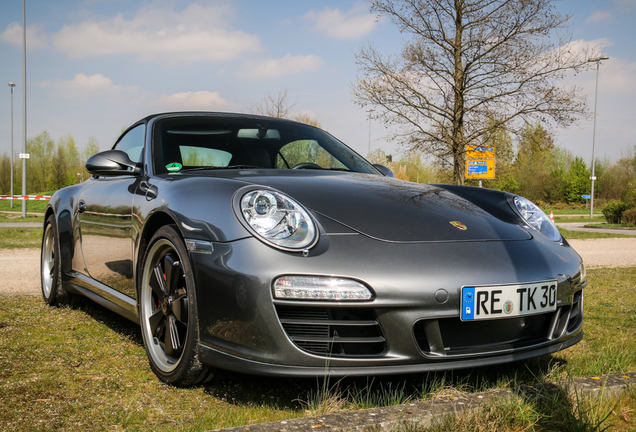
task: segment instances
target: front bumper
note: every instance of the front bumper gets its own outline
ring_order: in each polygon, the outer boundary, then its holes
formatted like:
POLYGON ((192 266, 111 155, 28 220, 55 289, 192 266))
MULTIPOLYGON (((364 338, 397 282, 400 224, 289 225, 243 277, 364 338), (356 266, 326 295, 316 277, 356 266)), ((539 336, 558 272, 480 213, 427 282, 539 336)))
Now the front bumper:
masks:
POLYGON ((327 372, 334 375, 391 374, 474 367, 510 362, 552 353, 577 343, 582 338, 583 282, 579 280, 580 258, 572 248, 540 238, 522 241, 506 241, 402 244, 382 242, 360 235, 324 235, 308 256, 275 250, 251 237, 230 243, 214 243, 213 254, 192 253, 198 300, 200 355, 204 363, 223 369, 262 375, 319 376, 327 372), (460 291, 462 286, 520 283, 557 279, 557 311, 539 316, 474 323, 459 322, 460 291), (363 302, 285 301, 272 298, 272 281, 283 274, 326 275, 353 278, 367 285, 374 293, 374 300, 363 302))
POLYGON ((394 365, 379 365, 373 364, 362 366, 332 366, 330 359, 325 359, 322 366, 315 366, 311 367, 259 362, 231 355, 217 350, 207 345, 199 344, 199 358, 203 363, 225 369, 230 371, 263 376, 312 377, 329 375, 337 377, 342 376, 363 376, 392 375, 431 372, 478 367, 491 366, 529 359, 536 357, 553 353, 572 346, 582 340, 584 333, 580 331, 577 335, 562 343, 554 344, 538 349, 509 354, 501 354, 493 357, 459 360, 440 363, 436 362, 394 365))

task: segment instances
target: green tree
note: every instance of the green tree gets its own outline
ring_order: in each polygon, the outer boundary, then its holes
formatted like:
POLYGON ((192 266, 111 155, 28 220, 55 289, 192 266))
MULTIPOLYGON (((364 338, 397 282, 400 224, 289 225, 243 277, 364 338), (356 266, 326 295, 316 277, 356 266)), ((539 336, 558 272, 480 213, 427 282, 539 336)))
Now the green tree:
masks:
POLYGON ((572 163, 566 177, 565 196, 566 202, 570 203, 585 202, 581 195, 589 193, 591 184, 590 181, 591 171, 590 171, 581 157, 576 157, 572 163))
POLYGON ((523 129, 519 135, 517 146, 517 155, 513 165, 514 169, 514 177, 519 185, 517 193, 532 200, 545 200, 545 185, 548 184, 550 173, 550 167, 553 161, 554 140, 546 129, 539 123, 532 124, 527 122, 523 129))
POLYGON ((56 190, 76 183, 80 180, 81 174, 81 162, 80 153, 78 149, 74 138, 69 133, 65 136, 60 138, 57 143, 57 147, 55 151, 55 157, 51 164, 49 182, 52 189, 56 190))
POLYGON ((562 126, 568 126, 587 111, 580 88, 562 85, 563 76, 571 71, 587 68, 588 53, 579 53, 569 47, 570 37, 563 30, 569 18, 558 13, 550 0, 370 0, 371 11, 391 20, 407 38, 400 55, 384 56, 372 45, 364 46, 356 56, 360 77, 353 87, 355 100, 361 107, 374 106, 374 117, 399 130, 394 137, 410 149, 419 149, 440 159, 445 164, 452 164, 454 183, 463 184, 465 177, 465 145, 482 143, 491 130, 488 119, 497 119, 497 126, 518 132, 525 122, 538 118, 562 126))
POLYGON ((55 143, 48 132, 49 131, 45 131, 32 138, 27 141, 27 147, 30 157, 27 161, 27 193, 36 193, 50 190, 51 186, 49 179, 49 174, 54 163, 55 147, 55 143))
POLYGON ((546 160, 549 172, 546 182, 543 186, 543 199, 549 203, 565 202, 565 197, 568 171, 573 159, 573 157, 569 151, 556 147, 550 150, 546 160))
POLYGON ((11 159, 5 152, 0 158, 0 194, 6 195, 10 193, 10 188, 11 166, 11 159))
POLYGON ((81 159, 80 161, 81 167, 79 171, 80 175, 80 181, 82 181, 86 178, 90 177, 90 174, 85 168, 86 161, 92 156, 100 152, 100 148, 97 139, 93 136, 89 136, 88 140, 81 154, 81 159))
POLYGON ((438 176, 438 170, 433 166, 427 163, 421 152, 415 151, 411 151, 400 156, 399 160, 396 164, 395 168, 398 172, 404 167, 404 172, 410 181, 422 183, 436 183, 438 176))
POLYGON ((51 165, 49 172, 49 179, 50 189, 57 190, 68 185, 67 182, 68 173, 70 168, 66 155, 62 146, 58 145, 55 151, 55 161, 51 165))

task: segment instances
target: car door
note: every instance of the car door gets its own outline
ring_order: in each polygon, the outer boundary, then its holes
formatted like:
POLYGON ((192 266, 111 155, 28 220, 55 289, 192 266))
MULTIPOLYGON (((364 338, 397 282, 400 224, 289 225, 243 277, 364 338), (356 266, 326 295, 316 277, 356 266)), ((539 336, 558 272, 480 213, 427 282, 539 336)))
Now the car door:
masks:
MULTIPOLYGON (((133 276, 133 226, 132 221, 133 213, 132 208, 134 194, 139 184, 139 177, 128 175, 117 175, 113 176, 99 176, 89 180, 93 183, 79 197, 80 226, 82 249, 87 269, 90 277, 132 298, 137 298, 133 276)), ((126 132, 112 149, 125 151, 133 162, 142 162, 142 158, 146 128, 145 124, 139 124, 126 132)))

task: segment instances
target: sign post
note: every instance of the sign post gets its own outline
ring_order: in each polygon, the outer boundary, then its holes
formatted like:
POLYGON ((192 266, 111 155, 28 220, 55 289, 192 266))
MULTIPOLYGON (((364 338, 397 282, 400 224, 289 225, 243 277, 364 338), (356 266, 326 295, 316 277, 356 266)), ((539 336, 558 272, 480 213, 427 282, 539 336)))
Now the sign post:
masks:
POLYGON ((466 145, 466 179, 479 179, 479 187, 482 187, 482 179, 495 179, 495 148, 492 146, 474 146, 466 145))

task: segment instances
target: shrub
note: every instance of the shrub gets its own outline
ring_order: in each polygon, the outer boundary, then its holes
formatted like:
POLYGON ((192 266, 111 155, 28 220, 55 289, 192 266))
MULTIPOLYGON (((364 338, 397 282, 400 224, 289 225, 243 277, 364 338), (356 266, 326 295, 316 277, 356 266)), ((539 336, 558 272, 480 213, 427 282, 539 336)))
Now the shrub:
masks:
POLYGON ((629 224, 635 224, 636 226, 636 208, 632 208, 634 209, 627 210, 623 212, 623 219, 624 223, 629 224))
POLYGON ((633 206, 636 205, 636 179, 631 179, 624 188, 622 196, 622 200, 629 205, 633 206))
POLYGON ((603 215, 606 219, 607 223, 614 224, 621 223, 624 211, 628 209, 628 205, 623 202, 613 202, 606 205, 602 210, 603 215))

